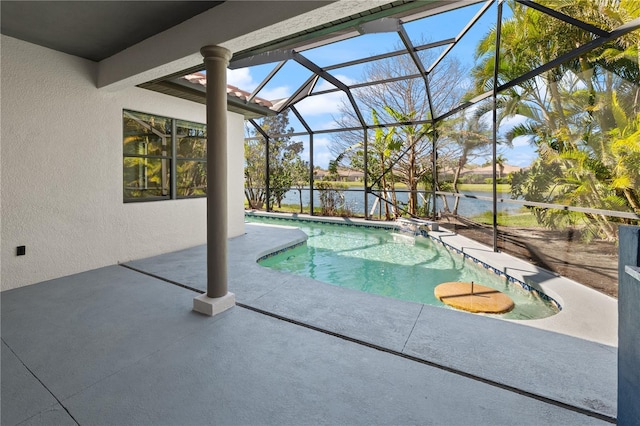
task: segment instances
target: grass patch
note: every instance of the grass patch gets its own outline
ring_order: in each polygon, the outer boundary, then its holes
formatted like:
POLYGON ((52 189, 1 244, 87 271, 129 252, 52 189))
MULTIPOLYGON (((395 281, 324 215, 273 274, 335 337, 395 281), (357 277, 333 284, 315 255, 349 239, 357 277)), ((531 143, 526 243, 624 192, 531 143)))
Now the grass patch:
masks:
MULTIPOLYGON (((493 184, 459 184, 458 187, 460 191, 466 191, 487 192, 493 192, 493 184)), ((510 193, 510 184, 497 184, 497 193, 510 193)))
MULTIPOLYGON (((299 204, 282 204, 282 207, 272 206, 271 212, 280 213, 300 214, 300 208, 299 204)), ((321 215, 322 211, 321 207, 314 206, 314 213, 317 215, 321 215)), ((309 205, 303 205, 303 210, 302 214, 309 214, 309 205)), ((363 213, 354 213, 348 217, 364 217, 363 213)), ((249 209, 248 202, 245 201, 244 206, 245 209, 249 209)), ((266 211, 264 208, 259 211, 266 211)))
MULTIPOLYGON (((282 204, 282 207, 272 206, 272 211, 288 213, 300 213, 300 204, 282 204)), ((303 206, 303 213, 309 213, 308 206, 303 206)), ((245 209, 249 209, 249 204, 245 199, 244 206, 245 209)), ((314 208, 314 210, 319 211, 319 208, 314 208)), ((264 210, 264 207, 259 210, 264 210)))
MULTIPOLYGON (((498 213, 497 221, 499 226, 516 227, 544 227, 540 225, 533 214, 525 209, 521 209, 518 213, 498 213)), ((471 220, 481 223, 491 225, 493 222, 492 212, 486 211, 481 214, 471 217, 471 220)))

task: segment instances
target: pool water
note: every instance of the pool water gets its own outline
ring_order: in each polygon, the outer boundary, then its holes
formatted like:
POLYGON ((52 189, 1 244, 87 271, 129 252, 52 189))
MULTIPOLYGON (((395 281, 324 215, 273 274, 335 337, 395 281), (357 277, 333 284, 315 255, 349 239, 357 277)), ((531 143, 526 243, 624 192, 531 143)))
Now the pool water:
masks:
POLYGON ((251 216, 246 219, 250 222, 279 224, 298 227, 308 235, 307 243, 259 261, 262 266, 315 279, 330 284, 370 293, 452 309, 438 300, 434 295, 434 288, 440 283, 454 281, 472 281, 502 291, 511 297, 516 307, 509 313, 489 316, 512 319, 528 319, 543 318, 557 313, 558 309, 550 303, 514 284, 507 283, 506 279, 490 272, 427 238, 399 234, 391 230, 354 226, 342 226, 332 224, 267 218, 251 216))

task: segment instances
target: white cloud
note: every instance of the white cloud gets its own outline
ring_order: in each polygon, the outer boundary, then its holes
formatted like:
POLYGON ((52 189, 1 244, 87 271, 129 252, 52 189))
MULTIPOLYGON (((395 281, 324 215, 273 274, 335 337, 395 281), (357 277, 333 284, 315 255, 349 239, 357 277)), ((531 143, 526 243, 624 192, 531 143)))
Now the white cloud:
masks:
POLYGON ((508 164, 523 167, 530 166, 533 161, 537 158, 537 152, 536 154, 535 149, 527 144, 519 146, 515 146, 512 148, 503 148, 500 153, 506 157, 508 164))
MULTIPOLYGON (((344 102, 348 101, 344 92, 340 91, 314 96, 310 96, 297 103, 296 107, 304 117, 309 116, 316 116, 326 114, 338 115, 339 111, 339 106, 344 102)), ((337 87, 323 79, 315 89, 314 92, 335 89, 337 87)), ((346 85, 354 84, 357 81, 347 76, 337 74, 335 77, 346 85)), ((329 127, 335 127, 334 125, 329 127)))
POLYGON ((527 120, 527 118, 521 115, 516 115, 510 116, 504 118, 501 123, 499 128, 500 132, 505 132, 510 130, 514 127, 521 124, 525 123, 527 120))
MULTIPOLYGON (((314 121, 311 125, 312 128, 318 130, 330 130, 339 129, 343 126, 338 123, 332 118, 328 118, 326 121, 318 120, 314 121)), ((336 116, 338 115, 340 114, 336 114, 336 116)))
MULTIPOLYGON (((341 82, 348 86, 355 84, 358 81, 354 79, 345 75, 337 74, 333 76, 341 82)), ((324 90, 337 89, 334 85, 323 79, 317 87, 316 87, 315 91, 320 91, 324 90)))
POLYGON ((257 82, 254 81, 252 76, 251 76, 249 68, 242 68, 233 70, 227 69, 227 84, 235 86, 246 91, 251 91, 257 87, 257 82))
POLYGON ((314 150, 314 167, 317 166, 321 167, 321 168, 326 170, 328 167, 330 161, 334 159, 332 155, 329 151, 324 151, 316 153, 314 150))
POLYGON ((526 167, 530 166, 533 161, 535 160, 536 156, 534 153, 523 153, 518 155, 517 155, 509 159, 509 164, 521 167, 526 167))
POLYGON ((261 98, 271 101, 277 100, 289 97, 291 94, 291 89, 286 86, 281 86, 277 87, 271 88, 266 88, 260 91, 258 95, 261 98))
POLYGON ((332 155, 329 150, 329 147, 331 143, 331 139, 324 137, 314 137, 314 166, 319 166, 324 169, 328 168, 329 161, 334 159, 332 155))
POLYGON ((331 139, 324 137, 314 137, 314 149, 319 148, 317 147, 323 148, 327 148, 329 147, 331 143, 331 139))
POLYGON ((512 143, 514 147, 519 147, 530 146, 531 136, 518 136, 512 140, 512 143))
MULTIPOLYGON (((227 69, 227 83, 237 87, 242 90, 250 92, 254 90, 258 85, 260 83, 254 80, 249 68, 242 68, 234 70, 227 69)), ((271 101, 286 98, 290 96, 292 92, 291 88, 287 86, 279 86, 271 88, 269 87, 264 88, 258 93, 258 97, 271 101)))
MULTIPOLYGON (((525 117, 520 115, 516 115, 512 117, 507 117, 503 119, 499 129, 499 133, 504 136, 507 132, 511 130, 516 126, 526 123, 529 120, 525 117)), ((531 137, 527 136, 518 136, 512 140, 513 147, 518 147, 529 146, 531 137)))
POLYGON ((347 101, 346 95, 342 92, 335 92, 322 95, 312 96, 306 98, 296 104, 297 108, 303 116, 316 116, 326 114, 333 114, 338 115, 339 111, 339 108, 343 101, 347 101))

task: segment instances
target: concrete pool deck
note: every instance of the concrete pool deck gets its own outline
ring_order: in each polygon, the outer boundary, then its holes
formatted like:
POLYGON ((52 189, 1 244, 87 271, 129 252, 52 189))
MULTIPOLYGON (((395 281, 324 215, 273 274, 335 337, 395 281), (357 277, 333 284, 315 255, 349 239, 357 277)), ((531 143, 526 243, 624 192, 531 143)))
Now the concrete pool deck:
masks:
POLYGON ((246 235, 229 240, 229 290, 235 293, 239 305, 218 317, 205 317, 191 311, 193 297, 205 289, 205 246, 198 247, 71 276, 2 293, 2 424, 338 424, 605 424, 616 417, 617 355, 616 346, 512 322, 358 292, 263 268, 255 260, 265 254, 305 240, 307 235, 296 229, 248 224, 246 235))

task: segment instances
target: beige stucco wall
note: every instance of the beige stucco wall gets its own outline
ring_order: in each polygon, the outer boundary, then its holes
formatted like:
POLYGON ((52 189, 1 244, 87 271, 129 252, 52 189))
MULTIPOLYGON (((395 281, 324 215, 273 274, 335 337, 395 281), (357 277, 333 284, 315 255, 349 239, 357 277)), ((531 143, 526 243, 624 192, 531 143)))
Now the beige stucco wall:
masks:
MULTIPOLYGON (((97 67, 95 63, 11 38, 1 36, 1 70, 0 207, 1 211, 0 264, 1 289, 5 290, 104 266, 206 243, 206 199, 174 200, 124 204, 122 191, 122 109, 128 109, 205 123, 205 106, 134 87, 114 92, 97 89, 95 83, 97 67), (18 245, 26 245, 26 256, 16 256, 15 250, 18 245)), ((228 112, 229 176, 229 237, 244 233, 242 174, 243 158, 243 117, 228 112)))

